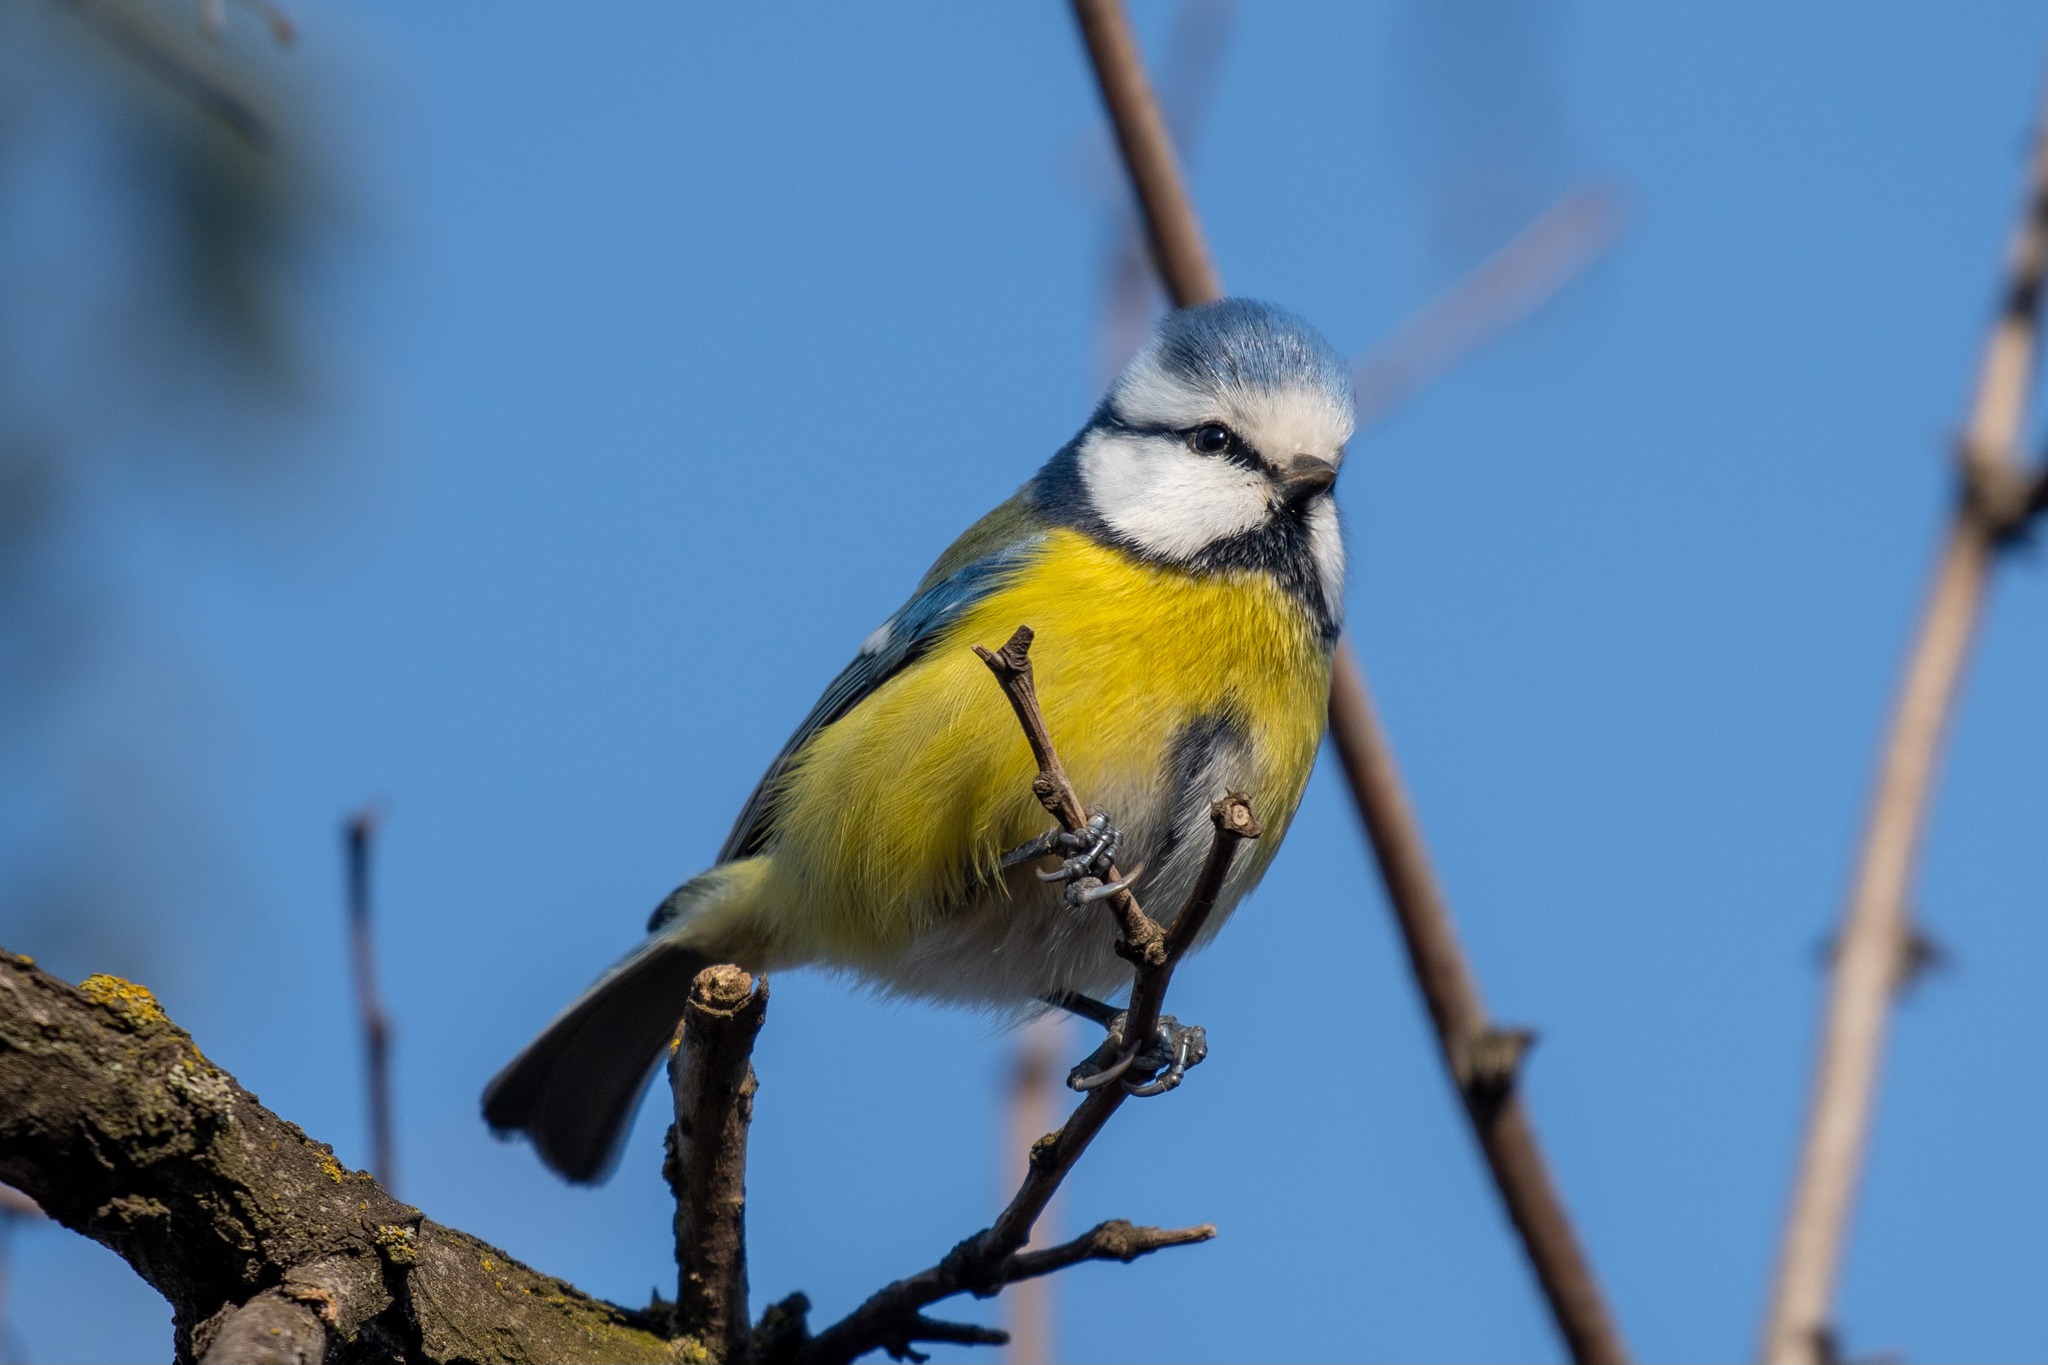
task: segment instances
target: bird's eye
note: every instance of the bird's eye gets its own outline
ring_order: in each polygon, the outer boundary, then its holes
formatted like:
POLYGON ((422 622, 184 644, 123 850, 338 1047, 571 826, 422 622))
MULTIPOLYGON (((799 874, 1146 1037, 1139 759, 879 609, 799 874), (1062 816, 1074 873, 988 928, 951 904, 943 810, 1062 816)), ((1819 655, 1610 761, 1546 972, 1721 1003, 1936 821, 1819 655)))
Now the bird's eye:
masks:
POLYGON ((1210 423, 1195 428, 1187 435, 1191 449, 1202 454, 1220 454, 1231 448, 1232 436, 1228 428, 1220 424, 1210 423))

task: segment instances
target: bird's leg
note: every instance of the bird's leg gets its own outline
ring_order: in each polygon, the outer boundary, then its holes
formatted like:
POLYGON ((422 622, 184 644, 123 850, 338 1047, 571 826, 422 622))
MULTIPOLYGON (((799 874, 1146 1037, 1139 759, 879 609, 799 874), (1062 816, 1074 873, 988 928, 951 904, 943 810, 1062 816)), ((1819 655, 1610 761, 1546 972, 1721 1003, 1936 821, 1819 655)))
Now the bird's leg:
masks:
POLYGON ((1036 873, 1041 881, 1066 883, 1067 902, 1078 907, 1108 898, 1129 887, 1135 876, 1104 885, 1100 877, 1111 867, 1124 836, 1104 812, 1092 814, 1082 829, 1072 833, 1062 830, 1050 831, 1005 854, 999 864, 1005 870, 1049 856, 1062 856, 1060 868, 1036 873))
POLYGON ((1106 1028, 1121 1017, 1122 1013, 1113 1005, 1078 992, 1070 991, 1059 991, 1046 994, 1041 999, 1045 1003, 1106 1028))
MULTIPOLYGON (((1135 1068, 1146 1080, 1125 1085, 1133 1096, 1154 1096, 1178 1087, 1188 1069, 1206 1059, 1206 1031, 1200 1026, 1183 1026, 1171 1015, 1161 1015, 1151 1038, 1140 1043, 1124 1038, 1128 1013, 1078 992, 1058 991, 1041 997, 1049 1004, 1103 1026, 1107 1034, 1096 1050, 1068 1074, 1069 1087, 1083 1092, 1111 1084, 1135 1068)), ((1106 885, 1102 880, 1112 866, 1123 834, 1099 811, 1077 832, 1053 830, 1007 853, 1000 863, 1006 869, 1056 854, 1064 857, 1059 869, 1036 873, 1043 882, 1065 882, 1067 903, 1078 907, 1114 896, 1135 881, 1141 869, 1106 885)))
POLYGON ((1179 1086, 1187 1069, 1206 1059, 1206 1030, 1198 1025, 1184 1026, 1173 1016, 1161 1015, 1148 1046, 1128 1045, 1124 1036, 1128 1013, 1076 992, 1059 992, 1043 997, 1048 1003, 1105 1026, 1105 1038, 1095 1051, 1069 1073, 1068 1087, 1081 1091, 1094 1090, 1117 1080, 1134 1068, 1154 1078, 1128 1087, 1132 1096, 1151 1097, 1179 1086))

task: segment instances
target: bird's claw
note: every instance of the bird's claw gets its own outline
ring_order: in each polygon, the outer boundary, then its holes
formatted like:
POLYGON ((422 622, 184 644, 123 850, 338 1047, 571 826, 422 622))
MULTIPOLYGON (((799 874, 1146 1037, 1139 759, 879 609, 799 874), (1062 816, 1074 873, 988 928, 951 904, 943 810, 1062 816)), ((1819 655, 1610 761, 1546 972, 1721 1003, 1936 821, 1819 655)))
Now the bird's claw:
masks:
POLYGON ((1042 882, 1067 882, 1069 903, 1081 905, 1113 895, 1129 884, 1127 879, 1104 888, 1100 878, 1113 864, 1123 836, 1103 812, 1091 815, 1082 829, 1073 833, 1053 829, 1002 856, 1001 865, 1006 870, 1055 854, 1063 856, 1060 868, 1035 874, 1042 882), (1092 887, 1081 886, 1088 880, 1096 884, 1092 887))
POLYGON ((1091 1091, 1115 1082, 1134 1069, 1149 1079, 1123 1082, 1128 1093, 1137 1097, 1157 1096, 1178 1087, 1188 1069, 1206 1059, 1206 1030, 1199 1025, 1183 1026, 1171 1015, 1161 1015, 1148 1045, 1126 1044, 1124 1033, 1128 1013, 1118 1013, 1110 1023, 1102 1045, 1069 1073, 1068 1086, 1078 1091, 1091 1091))
POLYGON ((1078 907, 1107 899, 1129 888, 1136 879, 1136 873, 1111 883, 1105 883, 1095 876, 1084 876, 1068 883, 1065 897, 1069 903, 1078 907))

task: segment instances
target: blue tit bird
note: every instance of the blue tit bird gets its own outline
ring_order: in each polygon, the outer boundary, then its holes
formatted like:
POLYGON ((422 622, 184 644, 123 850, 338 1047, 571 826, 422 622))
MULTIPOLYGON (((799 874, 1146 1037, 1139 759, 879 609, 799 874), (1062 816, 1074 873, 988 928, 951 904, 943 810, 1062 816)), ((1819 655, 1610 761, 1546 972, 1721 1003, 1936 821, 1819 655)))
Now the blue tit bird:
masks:
POLYGON ((1235 298, 1171 313, 1116 380, 1083 429, 1011 498, 972 526, 940 556, 903 607, 869 636, 768 767, 711 867, 670 894, 653 915, 644 942, 585 992, 488 1085, 483 1114, 498 1134, 527 1133, 544 1163, 575 1182, 603 1179, 700 969, 729 962, 757 972, 813 963, 850 973, 884 991, 1017 1012, 1117 990, 1130 970, 1115 954, 1113 919, 1007 855, 1044 834, 1048 818, 1030 791, 1035 765, 1014 717, 970 645, 1000 646, 1021 623, 1033 626, 1040 706, 1078 792, 1115 822, 1122 867, 1142 867, 1135 890, 1155 915, 1185 903, 1207 851, 1211 803, 1230 790, 1248 795, 1267 832, 1234 866, 1205 930, 1210 935, 1267 870, 1303 794, 1325 725, 1333 646, 1340 631, 1344 554, 1332 489, 1354 422, 1351 382, 1341 357, 1303 320, 1277 307, 1235 298))

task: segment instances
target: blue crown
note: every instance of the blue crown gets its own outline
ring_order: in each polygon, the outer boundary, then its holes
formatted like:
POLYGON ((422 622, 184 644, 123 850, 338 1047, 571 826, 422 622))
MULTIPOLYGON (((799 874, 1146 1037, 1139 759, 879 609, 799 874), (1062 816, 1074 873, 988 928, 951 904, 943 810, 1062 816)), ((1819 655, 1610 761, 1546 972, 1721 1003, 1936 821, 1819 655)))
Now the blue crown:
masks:
POLYGON ((1346 410, 1355 403, 1349 368, 1341 355, 1308 323, 1290 311, 1254 300, 1230 298, 1172 312, 1159 324, 1155 354, 1161 371, 1214 393, 1228 390, 1253 391, 1307 387, 1319 390, 1346 410))

